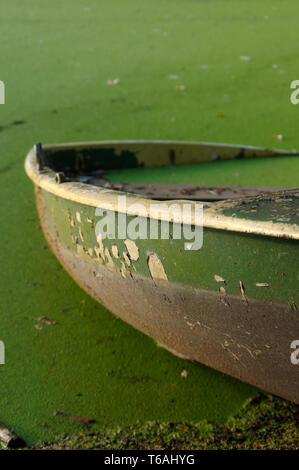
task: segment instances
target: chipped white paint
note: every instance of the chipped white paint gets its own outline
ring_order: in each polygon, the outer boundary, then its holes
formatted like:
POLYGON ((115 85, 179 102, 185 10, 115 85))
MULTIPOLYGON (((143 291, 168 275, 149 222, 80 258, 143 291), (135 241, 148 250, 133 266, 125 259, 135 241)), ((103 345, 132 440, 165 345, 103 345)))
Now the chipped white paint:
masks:
POLYGON ((5 85, 3 81, 0 81, 0 104, 5 104, 5 85))
POLYGON ((123 278, 126 278, 127 276, 127 272, 128 272, 125 265, 123 261, 121 261, 121 274, 123 278))
POLYGON ((76 214, 76 218, 79 223, 81 223, 81 216, 80 212, 77 211, 76 214))
POLYGON ((99 247, 95 246, 94 249, 94 253, 95 251, 97 258, 102 262, 100 263, 104 264, 105 260, 104 254, 101 251, 99 247))
POLYGON ((75 223, 72 216, 69 214, 68 215, 68 219, 72 227, 76 226, 75 225, 75 223))
POLYGON ((215 281, 219 283, 221 282, 225 283, 225 279, 220 276, 216 274, 214 276, 215 281))
POLYGON ((188 374, 187 370, 183 369, 185 370, 182 370, 181 375, 181 377, 186 379, 188 375, 188 374))
POLYGON ((246 301, 247 301, 245 294, 245 288, 243 283, 240 279, 239 283, 241 295, 243 300, 246 301))
POLYGON ((105 248, 104 255, 105 253, 106 260, 106 264, 108 268, 115 270, 115 265, 111 256, 110 252, 108 248, 105 248))
POLYGON ((209 330, 211 330, 211 326, 210 328, 209 326, 204 324, 201 322, 198 321, 195 323, 201 327, 205 328, 209 330))
POLYGON ((127 249, 130 257, 133 261, 137 261, 139 258, 139 251, 138 247, 134 241, 129 239, 126 239, 124 243, 125 243, 127 249))
POLYGON ((83 234, 81 229, 79 229, 79 235, 82 242, 84 242, 84 239, 83 234))
POLYGON ((129 266, 131 265, 131 263, 130 259, 127 253, 125 252, 123 252, 123 257, 128 267, 129 266))
POLYGON ((113 245, 111 249, 112 253, 113 256, 117 259, 119 258, 119 254, 117 245, 113 245))
POLYGON ((98 233, 97 240, 99 247, 100 252, 103 256, 104 252, 104 247, 100 233, 99 235, 98 233))
POLYGON ((154 280, 168 280, 167 276, 165 272, 164 267, 161 260, 160 259, 157 254, 153 253, 150 253, 148 257, 148 265, 151 275, 154 280))

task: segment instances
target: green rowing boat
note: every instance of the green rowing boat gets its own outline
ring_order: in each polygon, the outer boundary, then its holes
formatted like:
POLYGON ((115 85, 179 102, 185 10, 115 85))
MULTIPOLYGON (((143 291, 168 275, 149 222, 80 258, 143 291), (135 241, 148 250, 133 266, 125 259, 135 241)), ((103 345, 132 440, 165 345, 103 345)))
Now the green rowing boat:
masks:
POLYGON ((194 142, 148 141, 102 142, 34 146, 27 155, 25 166, 28 175, 34 183, 38 211, 45 236, 57 258, 78 284, 115 314, 154 339, 166 348, 179 356, 202 363, 273 393, 299 403, 299 340, 298 285, 299 188, 287 185, 238 185, 196 184, 182 184, 120 180, 109 176, 119 170, 117 177, 150 168, 168 168, 169 172, 188 164, 200 169, 224 160, 238 160, 240 167, 253 158, 262 160, 287 158, 298 159, 298 153, 254 147, 194 142))

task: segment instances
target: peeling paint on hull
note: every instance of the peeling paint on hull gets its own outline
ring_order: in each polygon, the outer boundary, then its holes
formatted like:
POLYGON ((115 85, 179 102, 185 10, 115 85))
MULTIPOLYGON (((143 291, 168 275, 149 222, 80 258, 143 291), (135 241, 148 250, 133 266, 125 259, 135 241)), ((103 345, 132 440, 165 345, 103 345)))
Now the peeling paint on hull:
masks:
MULTIPOLYGON (((295 300, 290 298, 289 292, 296 292, 296 284, 287 290, 287 280, 284 293, 273 292, 271 298, 267 297, 269 289, 257 289, 261 298, 255 298, 249 295, 244 302, 245 293, 237 295, 236 291, 229 292, 230 283, 225 274, 226 290, 219 292, 219 286, 211 273, 211 282, 215 283, 215 289, 208 289, 199 282, 197 287, 178 282, 180 269, 175 270, 177 277, 169 278, 167 282, 152 279, 141 263, 148 255, 139 248, 139 257, 137 263, 125 267, 124 260, 89 256, 87 240, 92 238, 91 225, 85 241, 86 246, 71 241, 75 229, 68 219, 67 212, 68 201, 37 188, 36 192, 37 204, 44 233, 53 251, 61 263, 80 286, 115 314, 141 331, 152 337, 171 351, 191 360, 195 360, 268 391, 299 403, 299 375, 298 368, 290 363, 290 344, 299 329, 299 318, 295 300), (61 208, 65 206, 65 218, 61 213, 61 208)), ((266 270, 274 270, 279 258, 274 255, 280 252, 279 242, 265 240, 265 248, 269 253, 263 255, 268 264, 266 270)), ((236 288, 240 289, 239 282, 250 292, 247 287, 249 280, 236 281, 236 288)), ((163 260, 164 267, 170 253, 161 253, 158 258, 163 260)), ((84 211, 84 205, 73 203, 76 211, 84 211)), ((196 256, 193 252, 185 252, 184 257, 196 256)), ((81 213, 79 230, 83 230, 82 226, 83 214, 81 213)), ((250 274, 250 283, 255 284, 250 274)), ((236 279, 238 279, 238 268, 236 268, 236 279)), ((193 264, 195 258, 188 258, 193 264)), ((294 243, 293 239, 284 243, 294 243)), ((181 261, 183 266, 187 259, 181 261)), ((103 251, 103 244, 99 249, 103 251)), ((244 241, 250 242, 249 238, 244 241)))

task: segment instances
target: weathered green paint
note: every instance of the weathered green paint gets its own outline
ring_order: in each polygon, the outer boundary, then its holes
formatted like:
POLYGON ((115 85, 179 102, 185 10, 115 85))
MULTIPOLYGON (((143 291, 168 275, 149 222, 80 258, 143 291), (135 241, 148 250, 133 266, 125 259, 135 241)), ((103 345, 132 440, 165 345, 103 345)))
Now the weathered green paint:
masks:
MULTIPOLYGON (((298 303, 298 265, 290 261, 298 258, 298 242, 289 240, 208 229, 204 229, 203 238, 203 247, 197 251, 184 250, 184 240, 161 240, 136 240, 140 255, 138 261, 133 261, 130 267, 125 268, 129 271, 133 270, 133 266, 139 274, 150 277, 147 261, 148 252, 155 252, 161 260, 168 277, 169 281, 187 286, 218 291, 219 285, 214 278, 215 274, 221 275, 225 280, 227 293, 241 295, 239 281, 242 280, 248 297, 283 302, 287 304, 298 303), (269 287, 263 289, 255 285, 259 283, 268 283, 269 287)), ((89 249, 93 250, 90 262, 106 264, 108 260, 97 257, 94 248, 99 248, 95 230, 100 217, 95 215, 95 208, 86 206, 54 196, 49 193, 43 192, 47 210, 51 216, 52 229, 71 252, 78 253, 77 245, 81 246, 87 256, 89 249), (75 214, 81 213, 80 223, 75 214), (83 236, 83 242, 79 233, 83 236)), ((105 239, 102 244, 111 251, 112 245, 117 245, 120 254, 127 251, 124 240, 112 239, 105 239)), ((123 258, 117 259, 113 257, 113 262, 117 271, 121 271, 123 258)), ((131 221, 133 217, 127 217, 127 223, 131 221)), ((116 226, 119 215, 115 214, 116 226)), ((172 230, 170 225, 170 236, 172 230)))
POLYGON ((257 221, 269 221, 275 223, 280 223, 282 222, 289 225, 299 224, 299 191, 289 193, 281 194, 271 199, 264 196, 259 197, 251 200, 247 200, 245 205, 244 201, 234 203, 233 207, 223 208, 223 214, 229 216, 257 221))
MULTIPOLYGON (((290 349, 294 334, 298 326, 297 306, 294 300, 295 291, 291 290, 292 299, 285 302, 251 296, 243 279, 238 280, 239 294, 233 294, 225 289, 226 279, 218 273, 213 274, 214 284, 222 284, 220 288, 206 289, 201 285, 193 286, 184 282, 182 265, 192 273, 192 264, 196 266, 196 260, 185 256, 186 251, 177 246, 172 253, 165 244, 159 248, 155 239, 156 251, 148 250, 150 244, 145 239, 145 247, 134 246, 133 257, 127 252, 113 244, 111 250, 103 244, 103 235, 97 230, 97 246, 91 247, 86 246, 87 236, 82 227, 78 227, 78 236, 71 236, 76 253, 69 248, 60 236, 60 227, 55 220, 55 214, 59 208, 48 207, 45 203, 46 191, 37 188, 36 196, 43 229, 47 239, 58 259, 79 285, 118 316, 155 339, 166 348, 182 357, 198 361, 298 403, 298 374, 290 360, 290 349), (135 269, 134 260, 138 264, 142 259, 147 261, 148 272, 135 269), (183 279, 176 282, 175 277, 181 270, 183 279), (171 267, 172 278, 168 274, 167 265, 171 267)), ((212 255, 219 260, 226 247, 224 243, 211 247, 202 273, 206 274, 209 267, 209 259, 212 255)), ((85 205, 76 206, 75 218, 80 226, 84 218, 93 226, 92 219, 85 212, 85 205)), ((255 281, 256 288, 271 289, 270 283, 259 279, 255 281)), ((76 225, 68 209, 67 219, 72 228, 76 225)), ((268 269, 274 271, 276 259, 272 259, 268 269)), ((242 248, 248 258, 250 251, 244 244, 242 248)), ((225 233, 229 235, 229 231, 213 230, 217 234, 225 233)), ((264 234, 256 239, 272 240, 264 234)), ((195 266, 194 276, 196 281, 197 270, 195 266)), ((268 245, 263 245, 264 252, 268 245)), ((243 261, 240 253, 238 258, 243 261)), ((66 200, 60 197, 56 200, 66 200)), ((266 276, 265 268, 262 272, 266 276)))

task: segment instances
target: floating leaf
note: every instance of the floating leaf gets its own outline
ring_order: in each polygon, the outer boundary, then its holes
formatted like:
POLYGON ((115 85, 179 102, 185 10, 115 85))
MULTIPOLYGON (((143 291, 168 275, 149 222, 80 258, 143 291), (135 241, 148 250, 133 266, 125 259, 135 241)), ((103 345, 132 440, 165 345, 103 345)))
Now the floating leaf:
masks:
POLYGON ((225 279, 220 276, 216 274, 215 273, 214 278, 216 282, 221 282, 225 283, 225 279))

